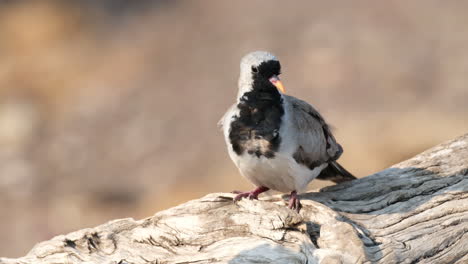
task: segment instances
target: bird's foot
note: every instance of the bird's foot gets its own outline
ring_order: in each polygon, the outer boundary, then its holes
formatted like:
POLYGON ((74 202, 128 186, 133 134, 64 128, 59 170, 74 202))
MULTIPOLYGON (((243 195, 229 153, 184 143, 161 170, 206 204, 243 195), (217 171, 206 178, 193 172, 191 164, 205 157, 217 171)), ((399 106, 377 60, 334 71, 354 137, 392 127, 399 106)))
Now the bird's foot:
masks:
POLYGON ((235 198, 234 197, 234 201, 238 201, 242 199, 243 198, 247 198, 251 200, 254 199, 258 199, 258 195, 269 190, 270 189, 265 187, 261 186, 263 187, 259 187, 252 191, 248 192, 233 191, 233 193, 237 194, 235 198))
POLYGON ((297 198, 297 193, 296 191, 292 191, 290 195, 289 202, 289 208, 295 210, 299 213, 299 212, 302 207, 302 206, 298 197, 297 198))
POLYGON ((241 192, 239 193, 235 196, 234 201, 238 201, 242 199, 243 198, 247 198, 251 200, 254 199, 258 199, 258 195, 256 195, 252 192, 241 192))

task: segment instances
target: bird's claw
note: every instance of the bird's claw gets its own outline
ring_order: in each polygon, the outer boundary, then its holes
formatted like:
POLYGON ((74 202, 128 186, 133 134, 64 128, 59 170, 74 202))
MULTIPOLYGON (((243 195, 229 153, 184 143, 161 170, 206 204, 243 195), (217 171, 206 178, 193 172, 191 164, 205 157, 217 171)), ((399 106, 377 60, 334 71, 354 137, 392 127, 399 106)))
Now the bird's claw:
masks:
POLYGON ((238 201, 242 199, 243 198, 247 198, 251 200, 255 199, 256 200, 258 199, 258 195, 254 195, 256 194, 253 192, 239 192, 241 193, 237 193, 239 194, 235 196, 234 201, 238 201))
POLYGON ((289 205, 288 207, 293 210, 297 211, 299 214, 299 212, 302 207, 302 206, 298 197, 297 198, 297 193, 296 191, 292 191, 290 197, 289 201, 289 205))
POLYGON ((248 192, 233 191, 234 194, 237 194, 234 199, 234 201, 238 201, 242 199, 243 198, 247 198, 251 200, 255 199, 256 200, 258 199, 258 195, 264 192, 270 190, 266 187, 261 186, 252 191, 248 192))

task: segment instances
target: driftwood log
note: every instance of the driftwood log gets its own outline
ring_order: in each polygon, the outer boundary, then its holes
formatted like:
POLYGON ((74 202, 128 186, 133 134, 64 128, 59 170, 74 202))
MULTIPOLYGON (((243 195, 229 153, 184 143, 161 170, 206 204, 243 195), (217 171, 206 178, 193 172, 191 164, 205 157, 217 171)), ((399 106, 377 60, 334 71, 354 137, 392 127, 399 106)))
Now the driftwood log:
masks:
POLYGON ((1 264, 22 263, 180 263, 391 263, 468 263, 468 134, 457 139, 437 146, 397 165, 367 177, 302 195, 303 210, 299 214, 285 207, 285 197, 278 196, 264 197, 259 200, 243 200, 234 204, 231 194, 219 193, 206 196, 158 213, 152 217, 138 221, 131 219, 115 220, 94 228, 84 229, 37 244, 25 257, 14 259, 0 258, 1 264))

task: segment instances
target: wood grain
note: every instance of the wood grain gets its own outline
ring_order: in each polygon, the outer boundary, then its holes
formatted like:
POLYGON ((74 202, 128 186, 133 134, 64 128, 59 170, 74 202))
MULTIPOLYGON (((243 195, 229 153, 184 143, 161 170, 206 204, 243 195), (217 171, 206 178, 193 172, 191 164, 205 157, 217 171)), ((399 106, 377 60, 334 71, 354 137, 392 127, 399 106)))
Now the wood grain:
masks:
POLYGON ((399 164, 367 177, 323 189, 319 192, 314 192, 301 195, 303 208, 300 214, 285 207, 287 197, 277 196, 263 197, 259 200, 242 200, 237 203, 232 202, 234 195, 222 193, 211 194, 158 213, 152 217, 138 221, 131 219, 115 220, 94 228, 84 229, 37 244, 26 256, 16 259, 0 258, 0 264, 25 263, 113 263, 117 264, 138 263, 305 263, 468 263, 468 134, 435 147, 399 164))

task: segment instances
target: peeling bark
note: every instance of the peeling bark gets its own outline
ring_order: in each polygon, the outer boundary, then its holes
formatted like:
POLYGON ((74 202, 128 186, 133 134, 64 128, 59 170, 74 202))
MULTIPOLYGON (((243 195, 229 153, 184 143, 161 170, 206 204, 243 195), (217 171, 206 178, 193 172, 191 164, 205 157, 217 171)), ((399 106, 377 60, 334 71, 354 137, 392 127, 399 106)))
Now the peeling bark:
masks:
POLYGON ((158 213, 152 217, 138 221, 131 219, 115 220, 94 228, 84 229, 37 244, 25 257, 14 259, 0 258, 0 264, 23 263, 154 263, 310 263, 468 263, 468 134, 455 140, 439 145, 412 158, 368 177, 326 188, 318 192, 301 195, 303 208, 299 214, 285 206, 286 202, 281 196, 261 197, 260 201, 244 199, 234 204, 232 194, 211 194, 158 213))

